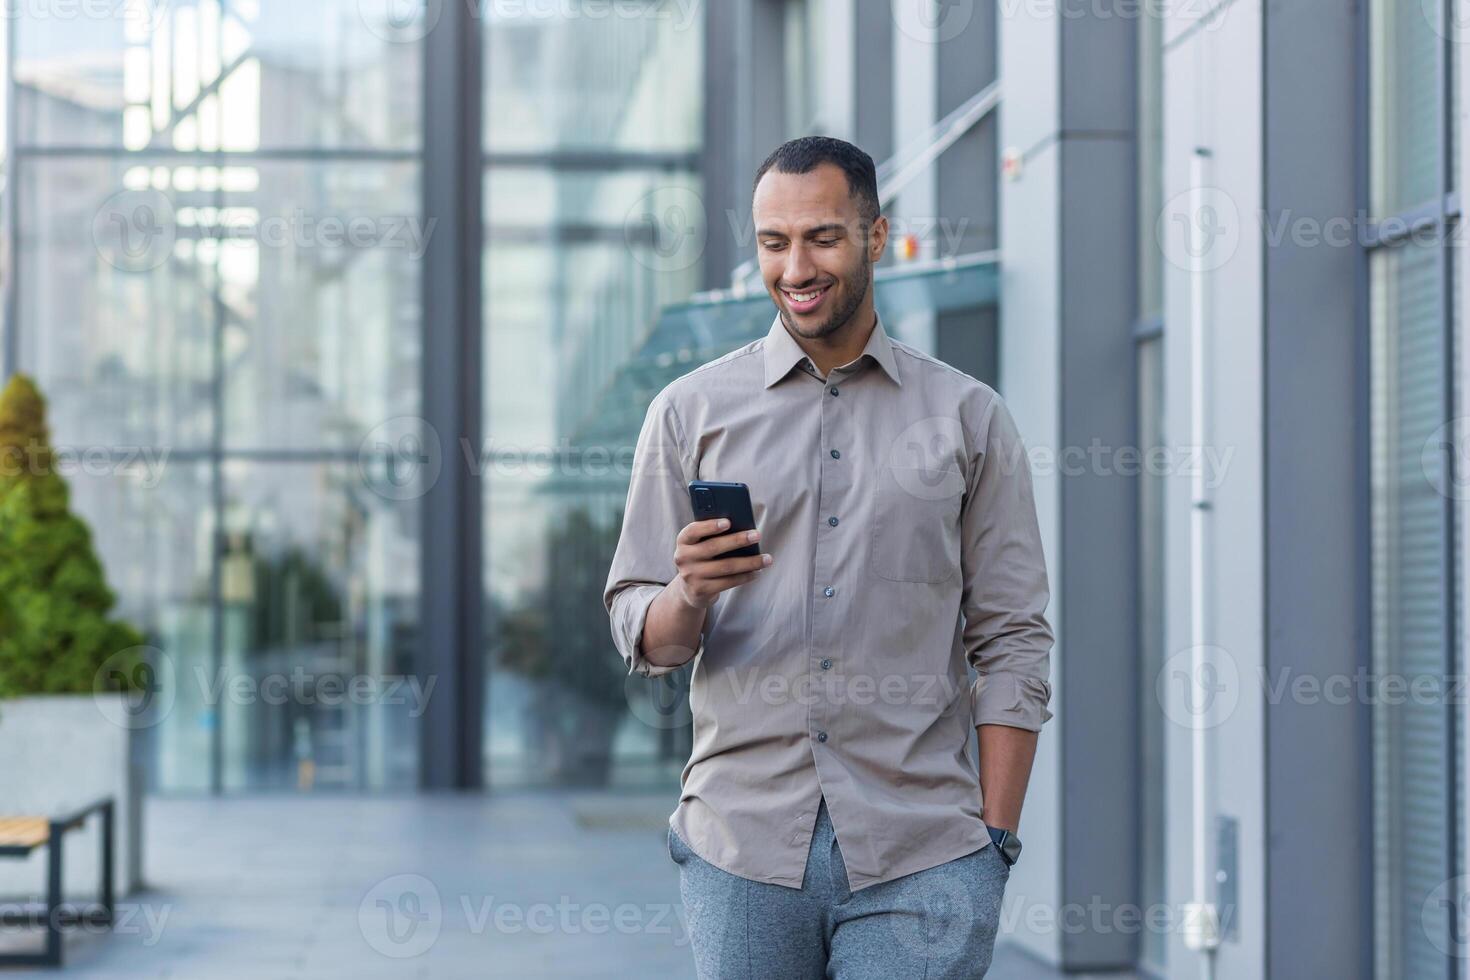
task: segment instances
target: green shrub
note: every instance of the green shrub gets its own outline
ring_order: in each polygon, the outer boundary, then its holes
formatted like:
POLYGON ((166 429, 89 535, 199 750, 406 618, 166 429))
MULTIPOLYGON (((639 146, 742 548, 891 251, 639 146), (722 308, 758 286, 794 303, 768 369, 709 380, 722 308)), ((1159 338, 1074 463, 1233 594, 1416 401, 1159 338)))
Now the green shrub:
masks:
MULTIPOLYGON (((30 378, 15 374, 0 396, 0 699, 31 694, 92 693, 100 667, 113 656, 140 646, 144 639, 131 625, 108 618, 116 600, 107 583, 87 525, 69 510, 69 487, 57 471, 46 425, 44 399, 30 378)), ((113 662, 121 671, 102 681, 109 686, 132 674, 131 664, 113 662)))

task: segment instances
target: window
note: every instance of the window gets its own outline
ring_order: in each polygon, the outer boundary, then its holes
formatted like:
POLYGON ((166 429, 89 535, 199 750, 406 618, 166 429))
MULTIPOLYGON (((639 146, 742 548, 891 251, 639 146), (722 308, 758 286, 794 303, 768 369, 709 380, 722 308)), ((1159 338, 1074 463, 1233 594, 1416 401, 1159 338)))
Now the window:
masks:
POLYGON ((484 586, 489 639, 484 724, 486 782, 493 787, 539 784, 670 785, 688 758, 687 671, 631 686, 611 644, 601 594, 621 525, 629 473, 615 465, 626 446, 605 440, 606 393, 636 366, 628 362, 668 304, 685 299, 697 288, 705 229, 698 156, 701 134, 703 38, 702 8, 665 0, 643 4, 568 6, 558 18, 490 13, 483 17, 485 166, 484 339, 484 586))
POLYGON ((1460 302, 1448 238, 1460 219, 1449 179, 1458 142, 1451 138, 1452 103, 1444 95, 1452 62, 1445 6, 1377 0, 1370 9, 1370 210, 1379 231, 1370 255, 1372 673, 1378 682, 1373 703, 1375 974, 1381 980, 1455 975, 1452 952, 1461 940, 1452 902, 1441 901, 1443 888, 1464 870, 1460 830, 1463 790, 1460 708, 1441 681, 1455 672, 1461 659, 1456 633, 1459 567, 1456 505, 1444 427, 1457 412, 1453 344, 1460 302), (1423 222, 1422 232, 1406 234, 1410 221, 1423 222), (1437 693, 1428 697, 1414 694, 1416 684, 1437 693))
POLYGON ((71 480, 126 615, 148 630, 169 684, 149 735, 160 789, 377 788, 414 786, 418 755, 410 705, 327 695, 343 679, 408 673, 417 617, 417 511, 385 477, 392 419, 418 415, 421 48, 363 15, 356 0, 82 5, 66 18, 29 4, 11 20, 16 138, 13 158, 14 328, 6 367, 32 373, 52 397, 52 429, 59 446, 100 453, 112 463, 71 480), (243 681, 253 696, 229 693, 243 681))

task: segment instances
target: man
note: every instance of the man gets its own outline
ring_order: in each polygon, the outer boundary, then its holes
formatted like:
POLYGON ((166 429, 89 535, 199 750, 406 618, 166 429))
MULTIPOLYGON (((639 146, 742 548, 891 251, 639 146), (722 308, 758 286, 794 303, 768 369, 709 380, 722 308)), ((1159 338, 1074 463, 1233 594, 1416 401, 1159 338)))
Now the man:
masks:
POLYGON ((712 978, 982 977, 988 967, 1039 729, 1050 716, 1048 586, 1024 450, 1008 410, 990 387, 887 335, 874 305, 873 270, 887 246, 888 222, 880 213, 873 160, 857 147, 831 138, 803 138, 779 147, 756 174, 753 210, 761 274, 779 313, 767 335, 668 384, 652 401, 637 444, 622 532, 604 593, 616 646, 632 670, 653 678, 694 660, 690 691, 694 742, 668 832, 700 977, 712 978), (695 479, 748 483, 758 530, 736 534, 718 520, 694 521, 686 484, 695 479), (756 557, 720 557, 753 540, 763 553, 756 557), (968 753, 970 725, 978 726, 978 775, 968 753), (971 687, 966 663, 981 675, 971 687))

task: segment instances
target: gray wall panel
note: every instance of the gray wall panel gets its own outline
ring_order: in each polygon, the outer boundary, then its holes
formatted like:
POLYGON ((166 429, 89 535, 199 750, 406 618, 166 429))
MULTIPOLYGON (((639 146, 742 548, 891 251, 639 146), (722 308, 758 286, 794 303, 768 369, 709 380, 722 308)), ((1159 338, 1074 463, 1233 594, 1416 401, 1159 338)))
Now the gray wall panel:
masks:
MULTIPOLYGON (((1370 660, 1363 611, 1369 606, 1364 523, 1368 488, 1358 464, 1369 443, 1359 407, 1367 402, 1359 331, 1366 323, 1355 285, 1365 271, 1360 248, 1297 244, 1289 237, 1264 251, 1266 662, 1272 677, 1283 670, 1323 677, 1352 674, 1370 660)), ((1296 704, 1286 697, 1267 707, 1267 965, 1270 978, 1371 976, 1371 803, 1370 708, 1365 705, 1296 704), (1304 936, 1339 936, 1336 942, 1302 942, 1304 936)), ((1356 57, 1356 13, 1352 7, 1321 0, 1265 8, 1264 186, 1266 216, 1318 221, 1354 213, 1359 182, 1354 100, 1363 67, 1356 57)))

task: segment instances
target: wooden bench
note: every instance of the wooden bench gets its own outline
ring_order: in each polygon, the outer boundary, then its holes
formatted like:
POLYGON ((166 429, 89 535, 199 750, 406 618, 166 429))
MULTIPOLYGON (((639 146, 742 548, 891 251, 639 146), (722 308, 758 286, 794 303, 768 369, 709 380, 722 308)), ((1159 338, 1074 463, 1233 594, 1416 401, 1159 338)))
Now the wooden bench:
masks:
POLYGON ((44 905, 28 903, 17 906, 0 906, 0 924, 12 929, 17 925, 44 928, 45 944, 43 952, 0 954, 0 966, 23 965, 60 966, 62 962, 62 927, 84 923, 108 926, 114 921, 113 870, 114 842, 114 804, 108 798, 61 818, 29 817, 0 817, 0 858, 27 858, 40 847, 47 847, 47 893, 44 905), (99 902, 86 906, 63 903, 63 838, 66 833, 83 826, 94 812, 101 817, 101 884, 99 902))

